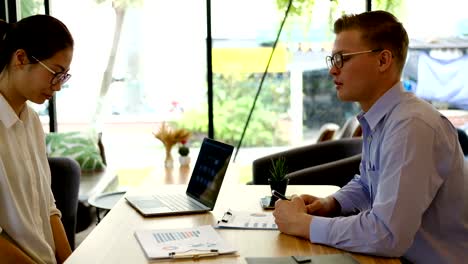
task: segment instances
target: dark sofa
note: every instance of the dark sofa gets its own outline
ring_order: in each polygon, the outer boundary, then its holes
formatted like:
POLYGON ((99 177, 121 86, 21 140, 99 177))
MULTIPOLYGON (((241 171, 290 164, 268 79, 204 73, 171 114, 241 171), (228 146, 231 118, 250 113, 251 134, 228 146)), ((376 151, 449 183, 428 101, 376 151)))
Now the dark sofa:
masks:
POLYGON ((253 180, 249 184, 268 184, 272 161, 285 156, 288 169, 289 184, 300 185, 334 185, 342 187, 348 183, 359 171, 359 166, 361 161, 362 143, 362 138, 346 138, 321 142, 310 145, 299 147, 269 155, 255 160, 253 163, 253 180))

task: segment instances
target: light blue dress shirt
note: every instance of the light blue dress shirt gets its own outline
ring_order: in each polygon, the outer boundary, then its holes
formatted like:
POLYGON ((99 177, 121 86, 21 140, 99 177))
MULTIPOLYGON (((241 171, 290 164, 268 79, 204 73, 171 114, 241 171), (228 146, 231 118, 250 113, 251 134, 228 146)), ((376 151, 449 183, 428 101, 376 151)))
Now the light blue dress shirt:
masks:
POLYGON ((360 175, 356 175, 353 180, 332 196, 341 204, 342 214, 352 216, 331 218, 315 216, 310 225, 310 242, 324 244, 350 251, 393 257, 403 257, 414 263, 466 263, 468 257, 468 176, 464 175, 464 159, 455 129, 451 123, 429 104, 419 99, 411 93, 404 92, 400 82, 388 91, 366 112, 357 115, 363 131, 363 153, 360 168, 360 175))

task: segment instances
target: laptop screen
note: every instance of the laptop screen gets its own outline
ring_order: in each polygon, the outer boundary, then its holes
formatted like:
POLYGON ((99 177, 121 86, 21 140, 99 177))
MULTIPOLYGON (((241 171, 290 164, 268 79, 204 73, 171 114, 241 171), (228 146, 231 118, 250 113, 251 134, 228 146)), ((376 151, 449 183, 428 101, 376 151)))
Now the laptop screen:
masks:
POLYGON ((231 157, 233 150, 233 146, 207 138, 205 138, 202 144, 187 190, 186 194, 199 201, 208 207, 214 208, 215 203, 231 157))

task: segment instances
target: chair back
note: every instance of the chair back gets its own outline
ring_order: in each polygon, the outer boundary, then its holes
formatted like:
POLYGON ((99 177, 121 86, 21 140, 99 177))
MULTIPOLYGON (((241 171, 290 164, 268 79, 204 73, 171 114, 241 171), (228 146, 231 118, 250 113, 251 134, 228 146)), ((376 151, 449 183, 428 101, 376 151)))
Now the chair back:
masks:
POLYGON ((66 157, 48 157, 48 160, 51 173, 51 188, 56 202, 56 206, 61 212, 62 216, 61 220, 63 224, 68 240, 72 249, 75 249, 75 238, 77 215, 78 198, 81 174, 81 169, 78 163, 74 159, 66 157))
POLYGON ((464 130, 460 128, 457 128, 458 138, 462 151, 465 157, 468 156, 468 136, 464 130))
POLYGON ((321 142, 331 140, 334 138, 336 131, 340 130, 339 129, 339 127, 337 124, 331 123, 327 123, 323 125, 322 125, 319 131, 319 135, 317 141, 317 142, 321 142))
POLYGON ((253 175, 252 184, 268 184, 268 180, 272 163, 272 160, 276 160, 280 157, 285 157, 289 173, 335 161, 343 159, 360 154, 362 151, 362 138, 345 138, 347 139, 342 139, 326 141, 310 145, 294 148, 273 154, 254 160, 252 168, 253 175))
POLYGON ((359 121, 358 121, 355 116, 348 118, 344 125, 336 132, 334 138, 337 139, 348 138, 353 137, 357 137, 361 136, 361 133, 359 121))
POLYGON ((345 186, 357 174, 359 174, 359 168, 361 161, 361 153, 353 156, 346 158, 326 163, 290 173, 286 176, 289 178, 289 184, 298 185, 333 185, 341 187, 345 186))

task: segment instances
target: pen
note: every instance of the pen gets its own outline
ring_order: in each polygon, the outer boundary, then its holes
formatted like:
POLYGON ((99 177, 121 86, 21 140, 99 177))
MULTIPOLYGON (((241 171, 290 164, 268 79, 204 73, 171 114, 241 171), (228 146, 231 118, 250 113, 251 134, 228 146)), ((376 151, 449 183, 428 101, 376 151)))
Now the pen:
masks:
POLYGON ((272 190, 271 192, 273 196, 274 196, 282 200, 286 200, 290 201, 290 199, 289 199, 282 194, 276 191, 277 190, 272 190))
POLYGON ((218 250, 214 249, 211 250, 206 252, 191 253, 189 252, 183 252, 179 253, 175 252, 171 252, 169 253, 169 257, 174 259, 179 258, 190 258, 197 259, 203 257, 215 256, 219 255, 219 254, 218 250))

